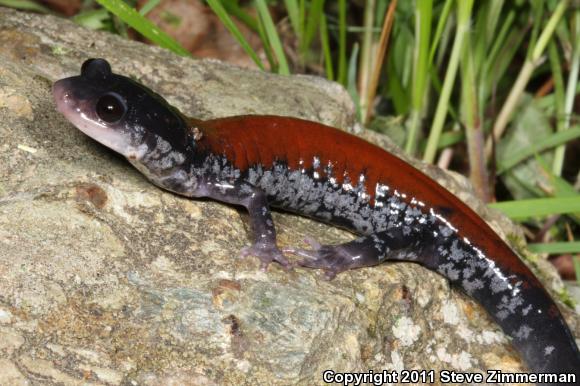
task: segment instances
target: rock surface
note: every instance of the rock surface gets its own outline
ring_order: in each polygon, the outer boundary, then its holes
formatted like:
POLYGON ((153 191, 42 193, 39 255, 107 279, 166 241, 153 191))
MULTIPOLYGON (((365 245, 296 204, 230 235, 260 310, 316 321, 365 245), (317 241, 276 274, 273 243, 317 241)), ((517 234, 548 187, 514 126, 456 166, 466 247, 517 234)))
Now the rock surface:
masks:
MULTIPOLYGON (((118 73, 131 74, 160 93, 188 115, 205 118, 246 113, 269 113, 297 116, 344 128, 353 127, 353 108, 347 94, 337 85, 310 76, 284 77, 232 67, 218 62, 179 58, 163 50, 84 29, 57 18, 19 13, 0 8, 0 385, 52 384, 161 385, 322 384, 322 370, 351 371, 418 369, 482 371, 488 368, 515 370, 524 368, 505 336, 478 305, 453 288, 440 276, 413 264, 392 264, 345 273, 329 283, 318 272, 303 270, 288 273, 273 265, 266 273, 259 270, 257 259, 238 260, 235 255, 249 241, 244 213, 215 202, 187 200, 157 189, 121 158, 81 134, 55 111, 49 91, 53 80, 78 73, 81 61, 89 57, 106 57, 118 73)), ((285 214, 275 214, 282 246, 299 244, 306 234, 331 243, 350 239, 350 234, 309 220, 285 214)), ((520 233, 503 216, 485 209, 474 197, 464 178, 418 165, 478 210, 498 232, 522 245, 520 233)), ((553 290, 561 285, 544 261, 537 259, 535 268, 553 290)), ((570 324, 578 337, 578 317, 562 306, 570 324)), ((397 152, 383 136, 364 133, 369 138, 397 152)))

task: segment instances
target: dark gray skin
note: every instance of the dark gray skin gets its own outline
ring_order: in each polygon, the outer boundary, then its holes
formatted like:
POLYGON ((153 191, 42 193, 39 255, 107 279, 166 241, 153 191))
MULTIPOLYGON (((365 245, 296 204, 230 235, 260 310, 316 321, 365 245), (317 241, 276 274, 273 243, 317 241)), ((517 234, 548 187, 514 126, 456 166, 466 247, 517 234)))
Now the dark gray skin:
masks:
POLYGON ((533 372, 580 374, 580 354, 573 337, 557 307, 541 284, 510 249, 477 215, 444 189, 415 169, 388 153, 359 139, 325 126, 290 118, 250 116, 204 121, 187 119, 157 94, 128 78, 112 73, 109 64, 100 58, 84 62, 80 76, 63 79, 54 84, 53 93, 59 111, 84 133, 123 155, 152 182, 160 187, 187 197, 208 197, 226 203, 244 206, 249 213, 255 243, 242 251, 242 255, 255 255, 261 260, 263 270, 273 260, 286 269, 292 266, 278 247, 270 207, 277 207, 348 229, 360 235, 356 240, 340 245, 320 245, 311 241, 312 250, 290 248, 284 251, 302 256, 299 266, 323 269, 328 279, 347 269, 372 266, 387 261, 408 261, 418 263, 441 274, 481 303, 507 334, 533 372), (389 166, 365 165, 363 170, 355 176, 346 165, 354 164, 370 153, 377 154, 377 163, 387 159, 389 166))

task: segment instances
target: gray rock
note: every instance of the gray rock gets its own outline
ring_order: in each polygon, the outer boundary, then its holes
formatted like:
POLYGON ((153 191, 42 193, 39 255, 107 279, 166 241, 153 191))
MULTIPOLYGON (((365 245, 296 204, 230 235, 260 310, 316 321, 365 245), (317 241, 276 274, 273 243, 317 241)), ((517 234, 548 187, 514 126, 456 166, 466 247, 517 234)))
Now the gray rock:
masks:
MULTIPOLYGON (((330 282, 323 280, 319 272, 303 270, 288 273, 273 265, 266 273, 259 270, 257 259, 237 259, 236 254, 249 241, 244 214, 231 207, 208 201, 191 201, 157 189, 121 158, 83 135, 55 111, 49 90, 53 80, 78 73, 81 61, 89 57, 106 57, 119 73, 130 74, 159 92, 188 115, 205 118, 246 113, 292 115, 344 128, 353 127, 353 106, 344 90, 335 84, 308 76, 284 77, 236 68, 216 61, 198 61, 177 57, 164 50, 83 29, 63 19, 0 10, 0 385, 53 384, 137 384, 150 385, 173 384, 207 385, 222 384, 322 384, 322 370, 350 371, 418 369, 482 371, 488 368, 515 370, 524 368, 503 333, 477 304, 449 286, 443 278, 416 265, 400 263, 347 272, 330 282)), ((307 234, 328 243, 349 240, 351 234, 299 217, 276 213, 281 246, 300 244, 307 234)), ((412 161, 476 208, 503 235, 523 244, 521 234, 502 215, 489 211, 475 199, 464 179, 412 161)), ((549 282, 559 286, 550 267, 537 260, 549 282)), ((400 154, 385 138, 368 132, 364 134, 400 154)), ((578 333, 578 318, 564 309, 572 328, 578 333)))

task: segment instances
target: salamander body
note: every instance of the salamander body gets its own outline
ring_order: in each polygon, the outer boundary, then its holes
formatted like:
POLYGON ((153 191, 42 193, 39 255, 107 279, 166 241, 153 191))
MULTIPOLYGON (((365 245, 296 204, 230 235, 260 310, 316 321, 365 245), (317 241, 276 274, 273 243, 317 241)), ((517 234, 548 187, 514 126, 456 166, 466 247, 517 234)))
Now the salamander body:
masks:
POLYGON ((424 174, 390 153, 355 136, 321 124, 294 118, 274 116, 241 116, 203 121, 187 118, 148 88, 126 77, 114 73, 104 59, 89 59, 81 67, 81 75, 57 81, 53 87, 53 94, 59 111, 84 133, 123 155, 152 182, 162 188, 187 197, 206 197, 247 208, 254 237, 253 245, 244 249, 242 254, 258 256, 264 269, 272 260, 287 268, 291 265, 276 244, 276 234, 270 211, 270 207, 277 207, 348 229, 360 235, 355 240, 341 245, 319 245, 313 242, 311 250, 290 248, 284 251, 301 256, 300 266, 323 269, 329 279, 344 270, 375 265, 388 261, 408 261, 417 263, 439 273, 481 303, 507 334, 531 370, 538 372, 575 373, 577 378, 580 371, 580 354, 573 337, 557 306, 539 281, 500 237, 472 210, 457 198, 424 174))

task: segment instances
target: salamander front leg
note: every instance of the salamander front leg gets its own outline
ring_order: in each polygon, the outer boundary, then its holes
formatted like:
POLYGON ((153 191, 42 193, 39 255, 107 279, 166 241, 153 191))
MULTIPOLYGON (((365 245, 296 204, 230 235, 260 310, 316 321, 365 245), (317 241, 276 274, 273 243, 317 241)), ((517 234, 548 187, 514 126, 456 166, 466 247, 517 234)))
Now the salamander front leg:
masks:
POLYGON ((266 270, 268 265, 274 261, 279 263, 283 268, 287 270, 291 268, 291 264, 276 245, 276 233, 266 195, 262 190, 251 185, 246 184, 236 189, 225 189, 223 184, 214 184, 215 188, 211 190, 209 196, 217 200, 233 204, 242 205, 248 210, 254 241, 252 245, 242 249, 240 253, 240 257, 245 257, 251 255, 258 257, 261 263, 261 269, 266 270))
POLYGON ((399 229, 393 229, 366 236, 360 237, 350 242, 337 245, 322 245, 310 239, 305 240, 312 248, 312 250, 292 248, 284 249, 285 252, 304 257, 297 265, 310 268, 323 269, 328 280, 332 279, 339 273, 346 270, 377 265, 387 260, 401 260, 416 261, 420 255, 421 247, 421 239, 418 233, 405 234, 399 229))
POLYGON ((288 269, 292 266, 277 246, 276 241, 276 233, 274 224, 265 194, 260 189, 255 189, 248 199, 246 207, 249 213, 250 219, 250 223, 254 237, 254 241, 253 245, 242 249, 239 256, 244 257, 249 255, 253 255, 259 258, 261 262, 261 269, 265 270, 270 262, 275 261, 279 263, 283 268, 288 269))

